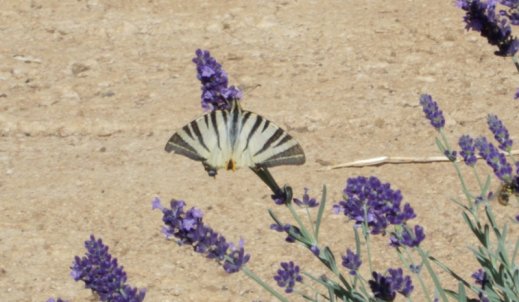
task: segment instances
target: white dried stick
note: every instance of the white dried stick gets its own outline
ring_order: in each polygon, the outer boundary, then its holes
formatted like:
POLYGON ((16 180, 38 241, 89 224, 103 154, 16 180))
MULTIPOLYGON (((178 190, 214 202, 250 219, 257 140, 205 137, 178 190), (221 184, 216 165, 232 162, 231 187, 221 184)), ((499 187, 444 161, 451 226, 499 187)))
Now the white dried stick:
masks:
MULTIPOLYGON (((339 164, 335 165, 327 166, 323 170, 330 170, 343 168, 350 167, 356 167, 373 166, 387 164, 398 164, 419 163, 446 162, 450 160, 445 156, 418 157, 401 157, 397 156, 393 157, 389 156, 381 156, 378 157, 339 164)), ((512 150, 511 154, 515 155, 519 154, 519 150, 512 150)), ((462 158, 458 157, 457 161, 462 161, 462 158)), ((481 158, 479 155, 477 158, 481 158)))

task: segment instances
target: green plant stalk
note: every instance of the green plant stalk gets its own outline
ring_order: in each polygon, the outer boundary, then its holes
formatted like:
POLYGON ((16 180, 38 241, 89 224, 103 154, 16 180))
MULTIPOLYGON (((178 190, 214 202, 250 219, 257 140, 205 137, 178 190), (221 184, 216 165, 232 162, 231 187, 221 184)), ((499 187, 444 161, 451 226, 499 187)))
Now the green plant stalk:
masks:
POLYGON ((479 175, 479 174, 476 169, 475 166, 470 167, 472 168, 473 174, 474 174, 479 186, 481 192, 483 193, 484 186, 479 175))
POLYGON ((326 203, 327 189, 326 185, 323 185, 321 201, 321 203, 318 210, 316 222, 315 233, 315 237, 316 243, 318 243, 318 239, 320 227, 324 210, 326 203))
POLYGON ((289 302, 289 300, 282 295, 271 287, 266 283, 258 276, 253 272, 250 270, 245 266, 244 265, 241 269, 246 275, 257 283, 270 293, 280 301, 285 302, 289 302))
MULTIPOLYGON (((369 294, 365 286, 365 285, 367 282, 361 275, 357 274, 356 274, 354 278, 354 282, 357 282, 355 281, 359 280, 361 292, 367 297, 369 297, 369 294)), ((355 288, 356 288, 355 284, 354 287, 355 288)))
MULTIPOLYGON (((472 200, 471 195, 468 189, 467 188, 466 184, 460 170, 457 162, 453 161, 452 163, 455 168, 457 175, 460 180, 462 187, 462 189, 464 193, 469 204, 469 207, 472 208, 472 200)), ((442 140, 446 147, 447 151, 451 151, 452 150, 449 144, 443 128, 441 128, 438 132, 440 133, 442 140)), ((439 150, 442 151, 444 150, 439 150)))
MULTIPOLYGON (((410 263, 412 263, 412 257, 406 247, 403 248, 405 255, 405 259, 404 256, 400 251, 400 249, 397 249, 398 253, 397 253, 400 259, 405 266, 405 267, 409 268, 410 267, 410 263)), ((427 301, 432 302, 430 293, 425 285, 420 273, 414 273, 417 277, 421 286, 422 290, 427 298, 427 301)))
MULTIPOLYGON (((303 282, 302 285, 308 288, 313 292, 314 292, 316 296, 322 296, 324 295, 320 293, 318 289, 317 289, 313 286, 309 284, 303 282)), ((302 296, 303 296, 302 292, 301 295, 302 296)))
POLYGON ((294 208, 291 202, 286 202, 285 204, 290 211, 292 216, 296 221, 302 233, 305 238, 311 239, 311 240, 315 246, 316 242, 314 235, 312 234, 314 233, 310 233, 302 222, 294 208))
POLYGON ((366 248, 368 259, 368 263, 370 272, 374 271, 372 266, 371 255, 370 245, 369 236, 369 229, 367 223, 368 219, 367 206, 368 205, 364 204, 364 220, 362 224, 363 236, 366 244, 366 248))
POLYGON ((424 251, 419 247, 416 248, 422 259, 422 262, 425 266, 435 285, 436 290, 438 291, 439 295, 444 302, 448 302, 448 299, 442 287, 437 275, 436 275, 431 266, 428 257, 424 251))
POLYGON ((470 289, 473 293, 477 294, 478 292, 476 288, 453 271, 446 265, 439 260, 433 257, 434 256, 429 256, 430 261, 431 260, 437 265, 444 271, 448 273, 461 283, 466 287, 470 289))
POLYGON ((305 207, 306 212, 308 221, 309 221, 310 225, 312 229, 312 234, 314 234, 314 237, 317 245, 318 242, 317 241, 317 236, 316 232, 315 227, 310 214, 309 209, 308 207, 305 207))

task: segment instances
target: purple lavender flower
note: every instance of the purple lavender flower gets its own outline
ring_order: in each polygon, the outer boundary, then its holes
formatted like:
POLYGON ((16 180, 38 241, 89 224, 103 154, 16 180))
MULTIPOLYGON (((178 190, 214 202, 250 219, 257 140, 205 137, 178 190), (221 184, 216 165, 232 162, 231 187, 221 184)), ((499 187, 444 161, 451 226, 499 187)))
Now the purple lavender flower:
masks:
MULTIPOLYGON (((474 272, 471 276, 474 280, 476 284, 480 285, 481 289, 484 290, 489 283, 486 273, 483 269, 479 269, 478 271, 474 272)), ((484 302, 489 302, 489 300, 486 296, 482 290, 478 294, 479 301, 484 302)))
POLYGON ((422 268, 422 267, 421 263, 420 265, 410 264, 409 267, 410 271, 416 274, 419 274, 422 268))
POLYGON ((476 196, 475 203, 477 205, 478 205, 482 203, 484 201, 485 201, 483 197, 481 195, 477 197, 476 196))
POLYGON ((287 197, 285 192, 283 190, 279 189, 275 194, 271 195, 272 200, 273 200, 276 205, 281 205, 285 204, 286 200, 287 197))
POLYGON ((227 273, 231 273, 238 272, 242 266, 246 264, 250 259, 250 254, 245 254, 244 249, 244 244, 243 240, 240 240, 238 248, 233 246, 234 245, 230 245, 230 249, 231 251, 228 256, 225 260, 223 265, 224 269, 227 273))
POLYGON ((357 273, 358 268, 361 266, 362 262, 360 258, 360 256, 353 252, 348 248, 345 255, 342 256, 342 265, 349 270, 350 275, 356 275, 357 273))
POLYGON ((198 49, 196 52, 196 57, 192 60, 197 66, 197 78, 202 82, 202 89, 201 102, 204 110, 230 109, 230 101, 238 101, 241 99, 242 95, 240 90, 234 86, 228 87, 228 80, 227 75, 220 64, 210 55, 209 51, 205 51, 198 49))
POLYGON ((146 289, 138 290, 126 284, 127 276, 122 266, 118 265, 117 259, 112 257, 108 252, 108 246, 104 245, 101 239, 96 240, 92 234, 89 240, 84 243, 87 250, 87 255, 81 258, 76 256, 71 268, 71 274, 75 281, 81 280, 85 283, 85 287, 90 289, 99 295, 101 301, 117 301, 140 302, 144 300, 146 289))
POLYGON ((473 139, 468 135, 464 135, 460 137, 459 141, 459 145, 461 149, 460 153, 466 165, 470 166, 474 166, 476 164, 477 160, 476 156, 475 155, 475 148, 473 139))
POLYGON ((387 226, 391 224, 396 225, 402 224, 416 216, 411 206, 407 203, 402 207, 402 196, 399 190, 392 190, 389 183, 382 183, 378 178, 374 177, 367 178, 362 176, 354 178, 349 178, 343 193, 345 200, 333 205, 334 211, 336 213, 342 212, 359 226, 366 223, 372 234, 384 234, 387 226))
POLYGON ((448 161, 455 162, 457 158, 457 151, 453 150, 452 151, 446 150, 445 149, 444 154, 444 155, 450 160, 448 161))
POLYGON ((308 194, 308 190, 309 189, 305 188, 304 189, 303 199, 301 200, 297 198, 294 198, 293 200, 298 206, 303 207, 310 207, 308 208, 317 207, 319 204, 315 198, 310 198, 308 194))
POLYGON ((401 234, 400 235, 392 234, 390 238, 390 245, 394 247, 398 247, 402 245, 410 247, 417 247, 425 239, 425 235, 423 227, 419 225, 415 225, 414 231, 411 229, 405 226, 401 234))
POLYGON ((318 246, 314 245, 313 244, 310 248, 310 250, 315 256, 319 257, 320 253, 320 250, 318 246))
POLYGON ((506 152, 510 152, 513 142, 509 137, 509 133, 508 131, 500 119, 496 115, 488 114, 487 121, 489 128, 493 134, 495 139, 499 142, 499 149, 500 149, 506 152))
POLYGON ((494 193, 493 192, 489 192, 486 197, 480 195, 475 198, 475 204, 478 205, 484 202, 487 202, 493 199, 494 195, 494 193))
POLYGON ((518 88, 515 93, 514 95, 514 99, 517 99, 515 100, 519 99, 519 88, 518 88))
POLYGON ((493 0, 484 1, 478 0, 458 0, 456 5, 467 12, 464 18, 467 30, 471 29, 480 32, 482 37, 486 37, 488 42, 492 45, 498 46, 499 50, 495 55, 506 56, 513 56, 519 48, 519 42, 516 37, 512 36, 512 31, 510 25, 510 23, 507 18, 502 18, 502 14, 496 14, 495 10, 497 1, 493 0))
POLYGON ((242 240, 236 248, 232 243, 228 243, 224 237, 203 223, 203 214, 200 209, 192 208, 185 212, 184 208, 186 204, 182 201, 173 199, 170 204, 170 208, 166 208, 161 205, 159 199, 155 198, 152 203, 154 209, 160 209, 163 214, 163 221, 165 225, 163 232, 168 237, 175 237, 178 244, 192 246, 195 252, 205 254, 207 258, 223 262, 223 267, 226 272, 233 273, 239 271, 250 259, 250 254, 245 254, 243 241, 242 240))
POLYGON ((385 301, 394 301, 397 292, 407 297, 408 297, 414 288, 412 284, 410 276, 403 276, 403 272, 401 268, 395 269, 390 269, 387 270, 386 276, 375 272, 372 273, 373 279, 369 280, 369 284, 374 296, 385 301))
POLYGON ((289 224, 282 225, 276 224, 271 224, 270 229, 274 230, 278 232, 283 232, 287 233, 287 237, 286 237, 285 241, 290 243, 294 243, 297 239, 290 235, 290 231, 294 232, 300 236, 302 236, 302 234, 299 228, 295 226, 293 226, 289 224))
POLYGON ((423 108, 423 112, 425 113, 426 117, 431 123, 432 126, 437 129, 443 128, 445 124, 445 120, 442 112, 439 108, 437 103, 433 100, 431 96, 427 94, 422 94, 420 97, 420 103, 423 108))
POLYGON ((493 170, 495 175, 501 180, 506 183, 510 182, 512 179, 512 169, 511 165, 507 162, 506 157, 501 153, 498 150, 493 144, 488 142, 485 137, 480 137, 476 139, 475 144, 476 149, 479 151, 479 154, 487 163, 493 170))
POLYGON ((65 300, 60 299, 62 298, 57 298, 57 300, 51 297, 51 298, 48 299, 47 302, 69 302, 65 300))
POLYGON ((482 269, 477 270, 479 271, 474 272, 471 276, 475 281, 475 283, 483 287, 488 283, 488 280, 485 271, 482 269))
POLYGON ((296 282, 302 283, 303 279, 301 275, 300 276, 300 271, 299 266, 295 265, 293 261, 288 262, 281 262, 280 264, 281 268, 277 271, 277 275, 274 276, 274 280, 277 281, 278 286, 285 289, 285 293, 292 293, 296 282))
POLYGON ((508 7, 508 11, 502 10, 500 10, 500 14, 508 18, 509 19, 511 24, 514 25, 519 25, 519 1, 517 0, 500 0, 500 3, 504 6, 508 7))

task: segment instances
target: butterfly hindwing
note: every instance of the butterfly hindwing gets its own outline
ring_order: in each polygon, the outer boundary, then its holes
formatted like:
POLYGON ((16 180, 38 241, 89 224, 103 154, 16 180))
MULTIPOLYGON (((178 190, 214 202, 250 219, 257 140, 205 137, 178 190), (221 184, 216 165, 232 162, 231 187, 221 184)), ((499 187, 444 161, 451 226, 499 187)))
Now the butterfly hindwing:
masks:
POLYGON ((235 149, 235 155, 243 160, 246 166, 253 167, 271 167, 281 165, 299 165, 305 163, 305 158, 304 153, 300 145, 285 131, 278 126, 261 116, 251 112, 244 111, 242 117, 241 129, 235 149))

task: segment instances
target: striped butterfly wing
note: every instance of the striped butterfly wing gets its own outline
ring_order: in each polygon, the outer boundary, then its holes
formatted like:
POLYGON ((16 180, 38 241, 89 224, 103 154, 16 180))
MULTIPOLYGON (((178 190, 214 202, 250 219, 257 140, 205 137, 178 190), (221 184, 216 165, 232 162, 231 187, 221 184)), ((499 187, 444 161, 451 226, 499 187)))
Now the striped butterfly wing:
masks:
POLYGON ((305 155, 300 145, 286 132, 260 115, 247 111, 242 111, 238 104, 234 103, 231 110, 216 110, 208 113, 186 125, 172 136, 164 148, 168 152, 174 152, 203 163, 210 175, 215 175, 217 169, 224 168, 255 167, 271 167, 281 165, 299 165, 305 163, 305 155))
POLYGON ((165 147, 166 152, 172 152, 183 155, 191 159, 198 161, 202 161, 206 167, 208 166, 214 169, 222 168, 230 158, 232 153, 228 133, 228 126, 227 121, 229 117, 229 112, 224 110, 216 110, 208 113, 194 120, 172 135, 165 147))
POLYGON ((240 132, 235 144, 234 151, 234 156, 237 162, 237 166, 262 167, 272 167, 282 165, 300 165, 305 163, 305 156, 302 148, 294 138, 278 126, 261 116, 257 114, 247 111, 243 111, 240 121, 240 132))

